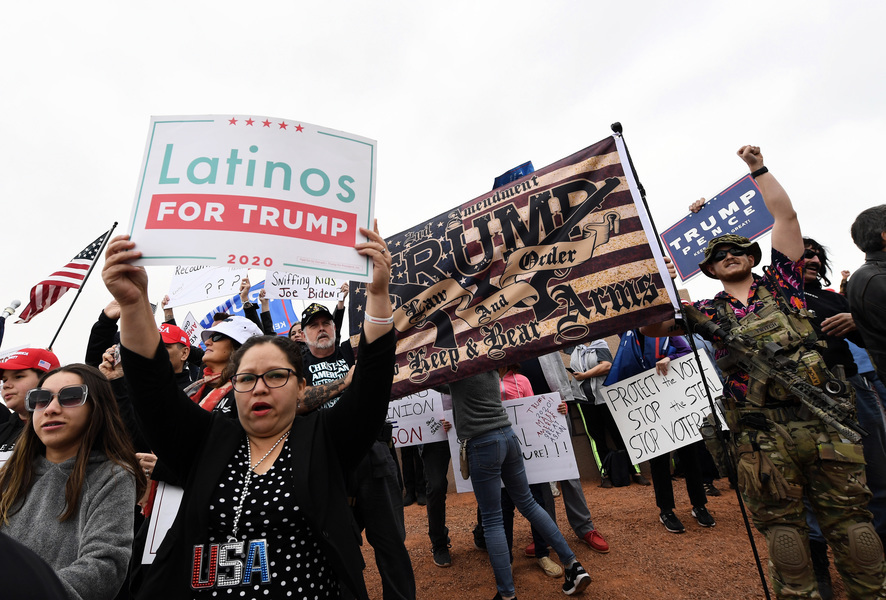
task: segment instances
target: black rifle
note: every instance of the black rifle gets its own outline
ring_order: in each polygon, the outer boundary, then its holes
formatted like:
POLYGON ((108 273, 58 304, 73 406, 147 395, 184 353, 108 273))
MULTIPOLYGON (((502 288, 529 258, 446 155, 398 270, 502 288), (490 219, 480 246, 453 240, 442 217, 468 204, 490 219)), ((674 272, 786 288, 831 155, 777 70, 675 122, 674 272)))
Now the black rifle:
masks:
POLYGON ((817 387, 805 381, 796 374, 799 368, 798 363, 783 354, 784 349, 776 342, 765 342, 759 350, 755 341, 749 337, 726 331, 710 318, 691 305, 684 305, 685 313, 688 320, 687 327, 691 333, 697 333, 707 340, 725 346, 729 351, 729 363, 738 367, 749 374, 749 392, 755 386, 766 386, 771 382, 779 384, 793 395, 819 419, 836 430, 842 437, 858 444, 868 433, 854 420, 851 408, 833 398, 817 387))

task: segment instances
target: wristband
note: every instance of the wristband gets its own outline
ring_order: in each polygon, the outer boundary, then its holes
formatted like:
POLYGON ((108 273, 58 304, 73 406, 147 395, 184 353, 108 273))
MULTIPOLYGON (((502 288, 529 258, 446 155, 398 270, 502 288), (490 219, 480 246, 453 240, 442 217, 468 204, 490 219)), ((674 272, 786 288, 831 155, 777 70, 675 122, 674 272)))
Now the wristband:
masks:
POLYGON ((768 167, 764 166, 751 173, 751 177, 755 179, 760 176, 764 174, 769 172, 768 167))
POLYGON ((366 313, 364 316, 364 320, 370 323, 380 325, 386 325, 393 324, 394 320, 393 316, 386 318, 382 318, 374 317, 366 313))

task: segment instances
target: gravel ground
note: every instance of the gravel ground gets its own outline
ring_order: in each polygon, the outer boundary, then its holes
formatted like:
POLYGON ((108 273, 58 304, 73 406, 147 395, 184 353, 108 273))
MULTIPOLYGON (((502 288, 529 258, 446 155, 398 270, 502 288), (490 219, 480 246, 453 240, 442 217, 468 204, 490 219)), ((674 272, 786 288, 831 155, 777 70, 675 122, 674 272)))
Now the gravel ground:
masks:
MULTIPOLYGON (((677 515, 687 528, 684 534, 673 534, 666 531, 659 522, 652 488, 633 484, 629 487, 605 489, 598 487, 599 481, 582 481, 595 525, 611 545, 609 554, 598 554, 579 541, 568 526, 561 499, 557 499, 558 522, 579 559, 591 575, 592 581, 582 598, 665 600, 716 598, 741 600, 765 598, 752 551, 735 494, 722 479, 716 483, 724 495, 709 499, 708 508, 717 521, 715 528, 704 529, 694 521, 683 481, 674 480, 677 515)), ((471 531, 475 521, 476 504, 473 495, 450 493, 447 500, 447 519, 452 541, 452 567, 440 569, 433 564, 428 538, 425 508, 416 504, 405 508, 407 544, 413 563, 419 600, 467 600, 493 598, 496 588, 487 555, 474 547, 471 531)), ((528 522, 518 515, 515 520, 515 556, 513 568, 517 596, 523 600, 562 598, 561 579, 546 578, 534 560, 523 556, 523 548, 531 542, 528 522)), ((371 598, 382 599, 382 589, 371 547, 364 542, 364 554, 367 564, 365 576, 371 598)), ((839 578, 832 564, 835 598, 845 598, 839 578)), ((762 536, 754 530, 758 550, 765 562, 766 550, 762 536)))

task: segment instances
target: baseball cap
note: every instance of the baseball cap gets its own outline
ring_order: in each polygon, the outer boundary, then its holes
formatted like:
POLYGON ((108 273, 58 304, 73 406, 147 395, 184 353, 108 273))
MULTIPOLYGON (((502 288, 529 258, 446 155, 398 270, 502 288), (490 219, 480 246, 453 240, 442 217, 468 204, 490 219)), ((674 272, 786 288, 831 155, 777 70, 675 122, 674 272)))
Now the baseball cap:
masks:
POLYGON ((241 345, 251 337, 264 335, 256 324, 247 318, 239 316, 231 316, 226 319, 209 328, 202 331, 201 338, 204 342, 214 333, 220 333, 231 338, 241 345))
POLYGON ((301 318, 302 327, 306 327, 311 319, 318 316, 326 316, 331 319, 333 319, 332 313, 323 305, 319 303, 311 303, 303 312, 301 318))
POLYGON ((752 242, 746 237, 735 234, 727 234, 712 239, 705 248, 703 261, 699 263, 699 267, 704 274, 710 278, 717 279, 705 270, 703 266, 710 262, 717 246, 724 245, 736 246, 748 250, 750 254, 754 259, 756 265, 760 264, 762 255, 761 250, 757 242, 752 242))
POLYGON ((165 323, 160 325, 159 330, 163 344, 171 344, 178 343, 188 347, 190 346, 190 341, 188 335, 179 327, 175 325, 165 323))
POLYGON ((0 360, 0 370, 15 370, 34 369, 39 371, 48 372, 59 367, 60 363, 55 354, 49 350, 37 348, 27 348, 16 351, 0 360))

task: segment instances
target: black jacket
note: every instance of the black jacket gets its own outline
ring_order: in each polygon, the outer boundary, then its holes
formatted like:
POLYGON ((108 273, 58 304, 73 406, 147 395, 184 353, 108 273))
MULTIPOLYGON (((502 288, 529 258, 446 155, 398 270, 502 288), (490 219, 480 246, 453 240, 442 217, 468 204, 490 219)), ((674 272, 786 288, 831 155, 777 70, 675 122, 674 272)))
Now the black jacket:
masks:
MULTIPOLYGON (((243 431, 239 421, 204 411, 177 389, 166 350, 160 345, 153 359, 146 359, 123 349, 124 374, 151 446, 159 457, 186 482, 181 507, 159 550, 138 597, 170 599, 191 597, 189 582, 193 547, 208 541, 208 504, 226 466, 242 442, 243 431)), ((295 500, 321 541, 321 547, 340 581, 358 598, 368 599, 362 575, 363 562, 357 532, 346 497, 343 473, 357 464, 374 441, 376 432, 386 416, 393 375, 395 335, 392 331, 370 345, 361 342, 360 357, 351 385, 336 406, 294 418, 291 437, 295 500)))

